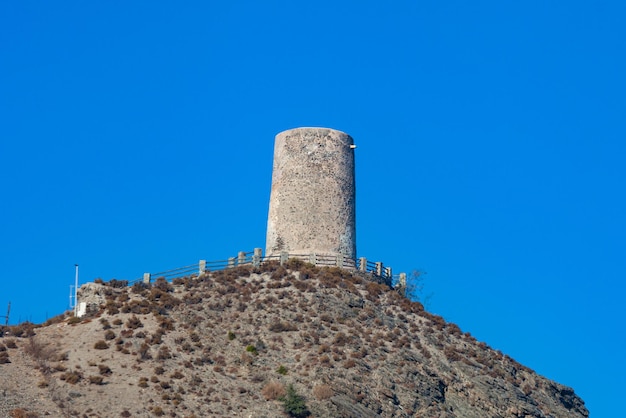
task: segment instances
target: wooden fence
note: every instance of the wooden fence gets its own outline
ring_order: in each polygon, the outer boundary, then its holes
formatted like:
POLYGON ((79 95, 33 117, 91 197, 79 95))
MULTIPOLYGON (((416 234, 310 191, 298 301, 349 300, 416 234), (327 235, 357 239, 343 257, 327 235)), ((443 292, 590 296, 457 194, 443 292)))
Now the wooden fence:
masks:
POLYGON ((258 268, 262 263, 274 260, 279 261, 282 266, 291 258, 299 259, 319 267, 338 267, 357 271, 371 275, 378 280, 392 286, 395 282, 405 286, 406 274, 401 272, 398 276, 393 276, 391 267, 385 267, 382 262, 373 262, 364 257, 357 259, 352 259, 339 255, 311 254, 291 254, 283 251, 280 255, 263 257, 261 248, 256 248, 251 252, 239 252, 237 256, 222 260, 213 261, 201 260, 198 263, 155 273, 144 273, 143 278, 131 282, 131 284, 141 281, 148 283, 157 278, 164 278, 169 281, 181 277, 197 275, 213 271, 218 271, 245 265, 252 265, 258 268))

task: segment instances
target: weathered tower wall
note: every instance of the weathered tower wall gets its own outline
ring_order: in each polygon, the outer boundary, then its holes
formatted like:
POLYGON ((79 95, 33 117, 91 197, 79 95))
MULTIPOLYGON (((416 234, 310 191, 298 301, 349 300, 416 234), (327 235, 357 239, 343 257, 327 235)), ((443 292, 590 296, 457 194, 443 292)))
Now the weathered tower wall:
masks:
POLYGON ((266 244, 266 256, 278 255, 282 250, 297 255, 311 254, 340 255, 356 260, 355 196, 354 155, 353 139, 348 135, 340 131, 324 128, 298 128, 279 133, 275 139, 272 185, 269 209, 266 244))

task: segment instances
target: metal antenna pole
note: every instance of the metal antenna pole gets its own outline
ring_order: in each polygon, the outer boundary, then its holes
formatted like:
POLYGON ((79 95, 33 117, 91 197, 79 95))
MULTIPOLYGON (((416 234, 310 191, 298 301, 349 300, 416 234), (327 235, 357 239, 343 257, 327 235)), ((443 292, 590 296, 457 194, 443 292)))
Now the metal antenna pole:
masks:
POLYGON ((77 293, 78 285, 78 280, 79 268, 78 264, 75 264, 75 278, 74 297, 74 316, 76 317, 78 313, 77 293))

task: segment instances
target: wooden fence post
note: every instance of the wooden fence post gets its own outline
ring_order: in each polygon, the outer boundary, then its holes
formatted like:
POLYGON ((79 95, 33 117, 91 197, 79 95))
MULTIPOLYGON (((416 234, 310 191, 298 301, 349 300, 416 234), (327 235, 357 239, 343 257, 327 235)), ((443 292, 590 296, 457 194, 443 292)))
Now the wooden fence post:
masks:
POLYGON ((199 275, 203 274, 206 270, 206 260, 200 260, 199 263, 199 275))

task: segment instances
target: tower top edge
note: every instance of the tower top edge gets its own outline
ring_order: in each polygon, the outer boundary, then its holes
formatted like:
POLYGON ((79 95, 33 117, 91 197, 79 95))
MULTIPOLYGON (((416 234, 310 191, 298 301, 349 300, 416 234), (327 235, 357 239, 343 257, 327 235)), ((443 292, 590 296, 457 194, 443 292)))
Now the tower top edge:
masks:
POLYGON ((293 128, 282 131, 277 134, 278 135, 283 135, 291 132, 300 131, 307 131, 326 130, 331 131, 335 133, 344 135, 349 137, 351 136, 347 133, 343 131, 331 128, 325 127, 296 127, 298 128, 293 128))

